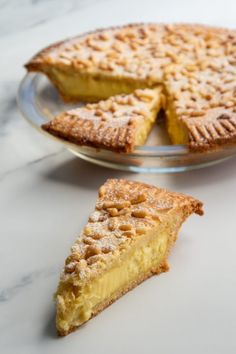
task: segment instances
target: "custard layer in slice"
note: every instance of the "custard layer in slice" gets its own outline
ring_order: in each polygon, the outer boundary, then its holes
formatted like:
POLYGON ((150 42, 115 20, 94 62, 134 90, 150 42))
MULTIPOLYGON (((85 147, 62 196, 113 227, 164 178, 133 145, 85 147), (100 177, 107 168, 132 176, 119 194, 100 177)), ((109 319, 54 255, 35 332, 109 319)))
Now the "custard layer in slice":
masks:
POLYGON ((158 113, 161 107, 161 87, 157 87, 152 89, 139 89, 128 95, 122 95, 114 96, 105 101, 101 101, 97 103, 87 105, 61 114, 51 121, 43 125, 43 129, 53 135, 78 145, 85 145, 100 148, 108 149, 119 152, 131 152, 135 146, 144 144, 151 129, 156 119, 158 113))
POLYGON ((60 335, 66 335, 90 319, 122 295, 150 276, 168 270, 167 257, 172 245, 176 239, 180 226, 191 213, 203 214, 201 202, 185 195, 174 193, 138 182, 112 179, 108 181, 100 188, 95 210, 90 216, 89 221, 71 249, 71 253, 66 260, 64 270, 62 274, 56 295, 57 309, 56 326, 60 335))

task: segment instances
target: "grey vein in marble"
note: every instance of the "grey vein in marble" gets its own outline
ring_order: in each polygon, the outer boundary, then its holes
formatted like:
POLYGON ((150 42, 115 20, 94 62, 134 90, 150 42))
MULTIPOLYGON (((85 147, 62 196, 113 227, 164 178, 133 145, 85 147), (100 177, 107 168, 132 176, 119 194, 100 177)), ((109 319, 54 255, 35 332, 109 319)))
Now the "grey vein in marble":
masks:
POLYGON ((45 155, 41 157, 28 162, 21 166, 11 169, 10 169, 6 171, 0 175, 0 181, 4 180, 6 177, 13 173, 18 171, 23 168, 26 168, 30 166, 41 162, 52 157, 54 157, 58 155, 64 151, 64 149, 60 149, 59 151, 45 155))
POLYGON ((30 285, 36 280, 42 278, 47 278, 57 273, 58 269, 57 267, 49 267, 51 268, 47 268, 33 271, 34 272, 27 273, 18 279, 15 284, 10 287, 6 288, 0 288, 0 303, 3 303, 12 299, 13 298, 20 293, 22 289, 30 285))
POLYGON ((1 82, 0 93, 0 104, 1 108, 0 119, 0 137, 7 134, 8 129, 12 122, 16 120, 17 119, 17 115, 16 114, 18 110, 16 100, 16 94, 17 90, 18 82, 11 82, 5 81, 7 82, 1 82))
POLYGON ((16 31, 20 32, 20 31, 24 30, 44 24, 55 19, 63 16, 63 17, 90 5, 92 3, 97 1, 93 0, 66 0, 68 1, 60 0, 32 0, 10 1, 5 1, 1 0, 0 3, 0 31, 1 35, 8 35, 16 31), (8 26, 9 18, 14 18, 14 26, 8 26), (24 13, 24 16, 16 16, 16 13, 20 13, 24 13))
POLYGON ((0 178, 1 180, 11 173, 29 164, 36 163, 46 158, 56 155, 62 151, 61 147, 37 132, 24 120, 16 104, 16 95, 19 83, 16 79, 12 81, 2 81, 0 88, 0 105, 1 109, 0 114, 0 178))

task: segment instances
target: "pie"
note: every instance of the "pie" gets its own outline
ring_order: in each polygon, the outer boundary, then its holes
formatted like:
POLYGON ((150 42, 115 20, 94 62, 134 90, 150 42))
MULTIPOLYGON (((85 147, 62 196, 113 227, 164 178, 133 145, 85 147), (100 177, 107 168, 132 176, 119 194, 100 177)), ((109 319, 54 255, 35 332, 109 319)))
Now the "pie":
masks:
POLYGON ((55 297, 57 306, 56 324, 59 335, 66 335, 93 317, 121 296, 151 276, 168 270, 167 256, 177 237, 178 231, 185 220, 191 213, 203 214, 202 203, 194 198, 181 194, 172 192, 142 183, 120 179, 110 179, 100 188, 95 210, 90 216, 87 224, 80 235, 76 240, 66 261, 55 297))
POLYGON ((92 32, 53 45, 40 52, 25 65, 28 70, 43 72, 50 78, 66 101, 82 100, 87 101, 106 99, 117 94, 129 94, 137 89, 152 88, 158 85, 162 87, 165 100, 162 100, 162 107, 165 111, 167 119, 167 127, 170 138, 174 144, 187 144, 192 151, 205 151, 223 144, 236 143, 236 31, 200 25, 180 24, 173 25, 153 24, 134 24, 92 32))
POLYGON ((156 119, 158 113, 161 107, 161 88, 157 87, 152 89, 138 89, 128 95, 121 95, 113 96, 105 101, 101 101, 62 113, 58 117, 43 125, 43 129, 55 136, 79 145, 86 145, 95 147, 109 149, 118 152, 132 152, 135 146, 144 144, 149 133, 156 119))

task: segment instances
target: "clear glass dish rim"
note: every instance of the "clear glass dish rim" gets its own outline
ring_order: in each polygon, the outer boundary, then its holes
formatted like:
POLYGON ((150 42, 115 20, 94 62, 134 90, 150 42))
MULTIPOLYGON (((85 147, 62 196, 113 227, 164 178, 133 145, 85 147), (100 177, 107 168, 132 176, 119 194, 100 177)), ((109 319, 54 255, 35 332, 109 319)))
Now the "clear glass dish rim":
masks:
MULTIPOLYGON (((17 95, 17 100, 19 108, 24 118, 39 131, 52 139, 56 140, 66 146, 70 149, 74 147, 82 153, 87 153, 92 152, 101 151, 104 158, 111 157, 116 153, 112 151, 103 149, 97 149, 92 147, 80 146, 62 140, 49 134, 42 129, 40 126, 48 120, 47 116, 41 114, 35 103, 35 99, 37 95, 36 87, 44 75, 40 73, 27 73, 23 78, 20 83, 17 95)), ((202 156, 203 152, 190 152, 188 146, 184 145, 157 145, 149 146, 146 145, 142 146, 136 146, 132 153, 118 153, 123 157, 127 156, 127 158, 143 158, 147 157, 156 158, 167 158, 180 156, 182 158, 186 157, 187 158, 202 156)), ((236 147, 222 146, 215 150, 204 152, 204 154, 213 155, 216 153, 218 154, 222 151, 229 150, 232 155, 232 151, 236 153, 236 147)))

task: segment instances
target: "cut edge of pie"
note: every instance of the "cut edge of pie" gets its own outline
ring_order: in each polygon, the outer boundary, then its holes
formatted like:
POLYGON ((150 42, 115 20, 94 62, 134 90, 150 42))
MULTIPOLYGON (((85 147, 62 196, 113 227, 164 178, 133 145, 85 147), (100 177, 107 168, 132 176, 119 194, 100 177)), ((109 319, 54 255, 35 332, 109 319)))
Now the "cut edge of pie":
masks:
POLYGON ((79 145, 83 145, 112 150, 116 152, 132 152, 135 146, 144 144, 161 108, 162 94, 162 87, 156 87, 152 89, 139 89, 128 95, 118 95, 97 103, 87 105, 62 113, 41 127, 51 134, 64 140, 79 145))
POLYGON ((176 239, 181 225, 190 214, 194 213, 202 215, 203 211, 201 202, 191 197, 162 189, 139 182, 125 180, 110 179, 100 188, 95 210, 90 216, 87 224, 73 245, 71 251, 65 262, 65 267, 61 275, 60 282, 55 296, 57 307, 56 324, 59 335, 63 336, 68 334, 89 320, 121 296, 151 276, 168 270, 167 256, 176 239))
MULTIPOLYGON (((128 75, 125 78, 121 75, 113 76, 108 65, 101 66, 100 72, 91 72, 85 60, 68 67, 69 62, 65 52, 60 64, 55 66, 55 61, 50 56, 54 51, 57 52, 66 45, 70 43, 73 45, 73 43, 89 35, 95 35, 98 31, 96 30, 78 36, 57 42, 45 48, 36 54, 29 62, 24 65, 28 72, 39 72, 43 73, 47 76, 57 89, 60 95, 65 102, 76 102, 80 101, 87 102, 95 102, 99 100, 106 99, 112 96, 132 93, 135 89, 146 88, 156 86, 156 82, 142 78, 138 79, 128 75)), ((104 37, 105 39, 107 29, 100 29, 99 31, 104 37)), ((110 27, 109 30, 118 30, 123 27, 116 26, 118 27, 110 27)), ((126 27, 135 27, 137 24, 131 24, 126 27)))

